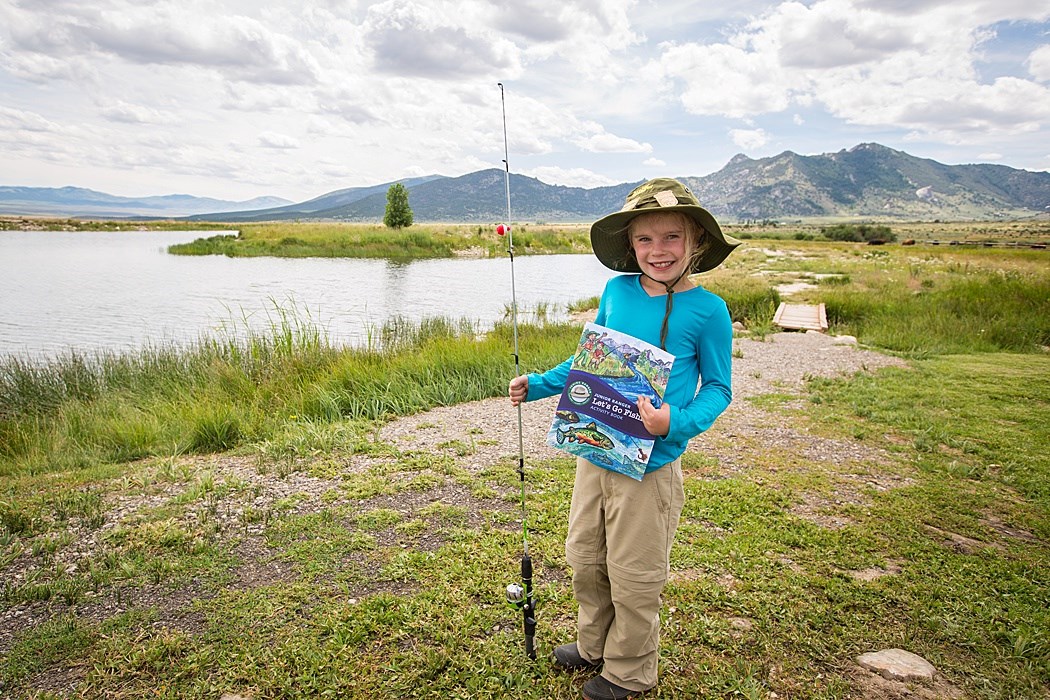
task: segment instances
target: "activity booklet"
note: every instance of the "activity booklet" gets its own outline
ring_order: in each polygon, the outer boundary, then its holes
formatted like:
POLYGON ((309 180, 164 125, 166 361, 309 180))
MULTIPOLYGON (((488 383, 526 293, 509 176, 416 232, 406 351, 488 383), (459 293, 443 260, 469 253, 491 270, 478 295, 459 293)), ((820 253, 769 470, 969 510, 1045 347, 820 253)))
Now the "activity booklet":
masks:
POLYGON ((671 354, 638 338, 589 322, 584 328, 547 439, 549 445, 582 457, 601 467, 641 480, 644 475, 655 437, 645 430, 637 409, 637 398, 642 395, 648 396, 656 408, 661 405, 674 358, 671 354))

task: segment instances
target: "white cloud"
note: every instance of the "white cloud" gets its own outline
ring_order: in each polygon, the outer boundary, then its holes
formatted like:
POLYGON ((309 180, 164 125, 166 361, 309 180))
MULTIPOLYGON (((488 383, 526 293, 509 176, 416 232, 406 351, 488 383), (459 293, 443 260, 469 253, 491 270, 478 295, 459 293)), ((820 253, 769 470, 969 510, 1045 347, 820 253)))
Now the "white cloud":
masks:
POLYGON ((586 151, 601 153, 652 153, 652 146, 647 143, 641 143, 632 139, 622 137, 603 132, 576 139, 576 143, 586 151))
POLYGON ((410 166, 404 169, 403 174, 405 178, 411 178, 424 176, 429 174, 425 169, 419 166, 410 166))
POLYGON ((89 81, 96 79, 96 72, 87 62, 77 59, 58 58, 37 53, 9 52, 4 50, 0 41, 0 64, 14 76, 20 79, 36 83, 46 83, 52 81, 89 81))
POLYGON ((573 187, 590 188, 613 185, 619 182, 584 168, 563 168, 550 166, 531 169, 522 173, 535 178, 549 184, 553 184, 573 187))
POLYGON ((906 31, 905 20, 874 11, 858 9, 848 2, 825 1, 807 7, 795 2, 784 3, 760 26, 759 33, 775 46, 782 65, 786 67, 809 68, 831 68, 868 62, 892 53, 916 48, 915 39, 906 31))
POLYGON ((62 126, 36 113, 13 109, 0 106, 0 133, 24 130, 34 132, 52 132, 59 133, 63 131, 62 126))
POLYGON ((494 28, 504 32, 516 34, 531 42, 555 42, 563 40, 571 36, 573 28, 571 24, 560 20, 565 14, 566 4, 558 3, 551 3, 546 0, 518 0, 515 2, 499 3, 492 7, 495 12, 494 28))
POLYGON ((906 18, 915 18, 939 11, 968 18, 976 25, 985 25, 1004 20, 1045 21, 1050 15, 1050 9, 1045 4, 1028 0, 855 0, 854 4, 859 8, 867 8, 906 18))
POLYGON ((1030 73, 1035 79, 1041 82, 1050 82, 1050 44, 1044 44, 1033 51, 1029 56, 1027 62, 1027 66, 1030 73))
MULTIPOLYGON (((644 40, 632 25, 637 4, 636 0, 563 0, 555 4, 542 0, 520 0, 516 2, 483 2, 478 17, 482 24, 491 23, 491 36, 506 36, 514 41, 521 53, 522 64, 529 66, 541 66, 546 62, 570 67, 582 80, 576 82, 575 90, 621 88, 628 69, 637 69, 637 63, 632 61, 625 66, 620 62, 630 57, 629 50, 644 40)), ((560 87, 557 81, 550 81, 549 90, 556 91, 560 87)))
MULTIPOLYGON (((859 3, 855 0, 820 0, 808 6, 788 1, 772 8, 721 44, 667 46, 659 62, 666 76, 685 85, 680 100, 690 113, 738 118, 784 111, 791 105, 822 104, 833 115, 851 124, 902 127, 944 138, 984 130, 1018 133, 1029 132, 1050 119, 1050 91, 1033 82, 1006 75, 981 83, 975 66, 981 45, 991 35, 951 3, 902 4, 859 3)), ((977 1, 964 4, 995 22, 1016 18, 1018 10, 977 1)), ((1028 62, 1032 74, 1050 73, 1050 60, 1037 51, 1028 62)))
POLYGON ((129 103, 122 100, 118 101, 101 109, 100 114, 108 120, 128 124, 166 124, 174 121, 171 116, 151 107, 143 105, 129 103))
POLYGON ((261 83, 294 84, 311 84, 317 80, 318 67, 311 55, 295 40, 252 18, 238 15, 213 15, 204 24, 180 7, 159 5, 137 8, 130 7, 101 15, 96 23, 79 27, 72 33, 81 33, 98 51, 114 54, 134 63, 171 65, 188 64, 215 69, 236 78, 261 83))
POLYGON ((770 135, 764 130, 760 128, 751 130, 733 129, 729 130, 729 135, 734 144, 745 150, 750 151, 760 148, 770 141, 770 135))
POLYGON ((986 152, 978 155, 978 159, 982 161, 997 161, 1002 160, 1003 156, 1001 153, 993 152, 986 152))
POLYGON ((272 132, 262 132, 258 138, 258 143, 265 148, 280 149, 297 149, 301 145, 298 139, 284 134, 272 132))
POLYGON ((82 63, 106 56, 141 65, 194 65, 214 70, 234 79, 277 84, 311 84, 317 81, 318 65, 300 41, 282 33, 279 27, 268 26, 254 18, 237 14, 223 14, 220 7, 210 7, 205 21, 199 6, 163 3, 145 6, 120 2, 96 5, 48 5, 7 10, 8 27, 6 37, 15 55, 25 54, 33 58, 23 58, 21 69, 26 72, 36 70, 41 77, 71 77, 83 72, 82 63))
POLYGON ((12 154, 12 170, 37 183, 53 178, 90 186, 106 181, 162 191, 174 185, 232 199, 275 193, 291 199, 418 174, 457 174, 503 165, 503 125, 497 80, 505 84, 511 171, 540 173, 555 182, 587 186, 634 181, 656 167, 687 175, 718 170, 736 151, 767 148, 773 137, 799 152, 829 152, 863 141, 919 145, 918 155, 973 163, 983 152, 1017 167, 1042 168, 1050 112, 1050 4, 1021 0, 743 0, 730 6, 702 6, 682 0, 586 0, 498 2, 483 0, 275 0, 261 4, 238 0, 125 0, 0 2, 0 83, 5 87, 0 117, 0 152, 12 154))
MULTIPOLYGON (((222 108, 235 111, 250 112, 268 112, 283 109, 304 109, 304 96, 294 94, 286 88, 277 86, 238 82, 228 82, 223 85, 224 94, 221 103, 222 108)), ((312 107, 312 100, 307 100, 307 104, 312 107)))
POLYGON ((447 19, 429 6, 408 0, 388 0, 369 7, 366 22, 366 41, 372 52, 374 69, 387 74, 451 80, 479 76, 515 75, 520 71, 515 46, 505 39, 474 30, 472 23, 462 22, 463 18, 447 19))
POLYGON ((668 46, 661 55, 659 68, 671 80, 682 82, 685 86, 680 95, 681 102, 690 113, 701 115, 721 115, 733 118, 784 110, 789 104, 791 92, 790 76, 781 69, 775 54, 748 50, 739 46, 720 44, 707 46, 691 45, 668 46))

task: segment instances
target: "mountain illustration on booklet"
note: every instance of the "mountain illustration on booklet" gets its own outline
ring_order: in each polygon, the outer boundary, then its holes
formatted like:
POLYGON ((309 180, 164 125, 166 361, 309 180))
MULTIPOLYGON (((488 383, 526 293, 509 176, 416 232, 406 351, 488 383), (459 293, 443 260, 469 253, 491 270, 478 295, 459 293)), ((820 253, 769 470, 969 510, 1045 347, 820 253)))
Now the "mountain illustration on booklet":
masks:
POLYGON ((671 354, 635 337, 589 322, 584 328, 547 439, 547 444, 584 458, 596 465, 640 480, 644 475, 655 437, 645 430, 637 410, 637 397, 648 396, 656 408, 661 405, 674 358, 671 354))

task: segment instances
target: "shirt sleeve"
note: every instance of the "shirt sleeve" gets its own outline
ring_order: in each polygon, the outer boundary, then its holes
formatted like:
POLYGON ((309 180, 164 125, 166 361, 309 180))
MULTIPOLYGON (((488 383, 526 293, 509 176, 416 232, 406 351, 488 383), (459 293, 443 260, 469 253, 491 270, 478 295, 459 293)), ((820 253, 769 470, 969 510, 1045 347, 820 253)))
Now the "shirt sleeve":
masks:
POLYGON ((528 374, 528 389, 526 401, 537 400, 558 394, 563 391, 574 357, 571 356, 563 362, 542 374, 532 373, 528 374))
MULTIPOLYGON (((543 373, 529 373, 528 378, 529 382, 526 401, 538 400, 561 393, 564 389, 575 355, 574 354, 558 365, 543 373)), ((599 325, 605 325, 606 315, 605 302, 608 283, 600 300, 595 322, 599 325)))
POLYGON ((731 383, 732 325, 728 310, 723 302, 712 314, 698 338, 697 349, 701 378, 700 388, 688 405, 680 407, 670 406, 671 413, 669 433, 664 439, 684 442, 707 430, 732 401, 731 383))

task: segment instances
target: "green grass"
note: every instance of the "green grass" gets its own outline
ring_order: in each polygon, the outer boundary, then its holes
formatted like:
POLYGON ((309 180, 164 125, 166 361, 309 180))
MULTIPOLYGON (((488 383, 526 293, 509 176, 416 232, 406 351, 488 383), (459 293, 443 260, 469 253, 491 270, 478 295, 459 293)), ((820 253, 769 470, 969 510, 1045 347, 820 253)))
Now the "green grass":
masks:
MULTIPOLYGON (((490 257, 506 255, 508 240, 495 234, 494 227, 455 225, 421 225, 395 230, 378 225, 354 224, 302 224, 273 223, 244 225, 237 234, 220 234, 168 247, 171 253, 185 255, 224 255, 232 257, 270 256, 283 257, 344 257, 400 259, 442 258, 452 257, 459 251, 490 257)), ((589 251, 589 241, 584 230, 577 227, 533 227, 522 225, 514 230, 515 253, 530 254, 580 253, 589 251)))
MULTIPOLYGON (((314 445, 357 444, 373 422, 430 408, 497 395, 504 389, 508 368, 509 327, 502 325, 478 342, 473 326, 432 318, 412 327, 395 320, 379 331, 383 350, 335 348, 317 331, 286 318, 268 334, 255 334, 246 339, 206 340, 188 348, 145 349, 138 354, 83 356, 75 353, 38 365, 17 357, 0 361, 0 475, 70 470, 101 462, 127 462, 145 457, 223 451, 250 444, 265 444, 276 452, 312 451, 314 445), (348 418, 349 425, 325 428, 348 418)), ((561 360, 571 352, 573 329, 552 325, 526 329, 535 348, 531 361, 536 368, 561 360)))
POLYGON ((732 321, 742 323, 750 331, 758 333, 771 331, 773 318, 781 300, 779 293, 764 280, 751 277, 731 277, 722 275, 708 282, 701 276, 700 281, 705 288, 721 297, 726 302, 732 321))
POLYGON ((905 353, 943 354, 965 352, 1031 352, 1050 343, 1050 275, 992 270, 959 271, 945 273, 913 272, 907 276, 898 270, 877 281, 822 289, 820 295, 826 305, 829 321, 841 332, 855 335, 869 344, 905 353))
MULTIPOLYGON (((879 377, 859 377, 848 384, 824 380, 812 380, 813 401, 820 405, 829 403, 875 423, 888 425, 910 439, 919 459, 948 472, 947 476, 999 483, 1017 492, 1018 496, 1050 513, 1050 455, 1047 433, 1029 435, 1027 426, 1050 425, 1050 357, 1000 353, 976 355, 936 357, 907 370, 884 370, 879 377)), ((824 420, 835 421, 843 417, 841 413, 826 414, 824 420)), ((1040 534, 1050 540, 1050 530, 1040 534)))
POLYGON ((942 249, 870 246, 805 241, 748 247, 730 257, 725 265, 699 278, 705 287, 724 294, 735 319, 760 333, 769 329, 773 309, 780 299, 773 285, 807 280, 816 288, 788 298, 791 303, 825 303, 831 333, 855 336, 864 344, 913 357, 958 353, 1001 352, 1041 353, 1050 345, 1050 269, 1046 250, 942 249))
MULTIPOLYGON (((847 668, 853 656, 876 648, 905 647, 932 661, 945 678, 974 698, 1042 698, 1050 678, 1046 640, 1050 625, 1050 524, 1046 500, 1050 359, 1027 355, 972 355, 931 359, 857 379, 811 381, 809 415, 813 425, 833 435, 854 434, 859 426, 893 454, 910 485, 887 491, 870 490, 866 506, 846 509, 850 525, 830 531, 798 517, 791 508, 803 490, 835 494, 836 479, 848 477, 856 465, 829 474, 791 454, 769 451, 750 471, 712 478, 719 468, 697 454, 687 459, 687 505, 671 559, 675 578, 665 592, 662 649, 664 669, 659 697, 718 697, 761 696, 843 698, 851 693, 847 668), (902 573, 869 583, 854 581, 845 572, 897 562, 902 573), (928 526, 969 536, 985 545, 970 553, 949 547, 928 526), (992 515, 1032 534, 1032 540, 1004 537, 986 525, 992 515), (740 633, 731 622, 748 619, 752 629, 740 633), (995 405, 982 398, 992 390, 999 399, 995 405)), ((466 524, 467 508, 445 503, 368 507, 374 492, 348 492, 348 501, 309 515, 279 514, 264 528, 267 546, 287 567, 285 575, 255 588, 220 585, 192 606, 200 620, 196 632, 150 623, 161 611, 137 619, 98 622, 58 618, 18 637, 0 676, 17 687, 49 668, 76 664, 86 670, 81 689, 90 695, 207 698, 218 690, 268 698, 333 696, 575 698, 582 677, 557 673, 544 656, 551 646, 571 640, 573 606, 562 549, 573 476, 570 459, 529 463, 530 542, 538 573, 540 661, 523 664, 519 614, 502 603, 502 587, 516 572, 521 535, 514 522, 491 516, 482 526, 466 524)), ((162 519, 117 531, 112 538, 126 559, 143 568, 155 557, 176 557, 167 572, 186 571, 198 534, 162 519)), ((512 463, 504 460, 473 477, 513 501, 517 478, 512 463)), ((198 564, 197 576, 235 566, 217 555, 198 564)), ((482 496, 469 510, 497 513, 502 497, 482 496)), ((376 483, 394 483, 376 466, 376 483)), ((412 456, 392 455, 396 465, 412 456)))
MULTIPOLYGON (((503 394, 512 368, 510 328, 503 324, 482 340, 469 325, 442 319, 387 325, 370 349, 333 348, 320 332, 290 314, 264 334, 121 355, 69 356, 42 365, 14 359, 0 366, 0 612, 23 622, 0 653, 0 695, 7 697, 215 698, 227 692, 258 698, 335 697, 576 698, 585 676, 557 673, 546 656, 553 646, 572 640, 575 609, 563 549, 573 478, 571 459, 528 460, 527 506, 539 601, 538 662, 523 660, 520 613, 503 603, 503 587, 516 577, 521 549, 520 488, 513 455, 466 470, 484 436, 445 440, 431 450, 403 451, 379 438, 381 421, 425 408, 503 394), (278 478, 282 493, 262 493, 245 465, 278 478), (64 677, 78 686, 71 694, 60 689, 64 677)), ((898 646, 924 656, 968 698, 1046 698, 1050 677, 1050 357, 1044 352, 1047 272, 1039 251, 948 251, 919 255, 898 248, 879 256, 864 247, 803 242, 767 245, 801 253, 787 260, 751 251, 701 282, 724 295, 736 318, 759 319, 776 299, 773 283, 801 272, 838 273, 849 279, 808 292, 838 308, 835 329, 910 356, 908 366, 850 378, 809 380, 803 397, 778 393, 755 401, 817 436, 855 442, 885 458, 820 462, 746 434, 711 437, 748 456, 742 468, 726 469, 707 451, 685 455, 687 504, 672 553, 673 578, 664 595, 660 697, 857 698, 850 671, 856 654, 898 646), (875 567, 900 571, 873 581, 856 581, 849 572, 875 567), (842 524, 825 528, 799 512, 802 502, 842 524)), ((567 357, 580 332, 574 325, 537 325, 521 329, 525 370, 545 368, 567 357)))

